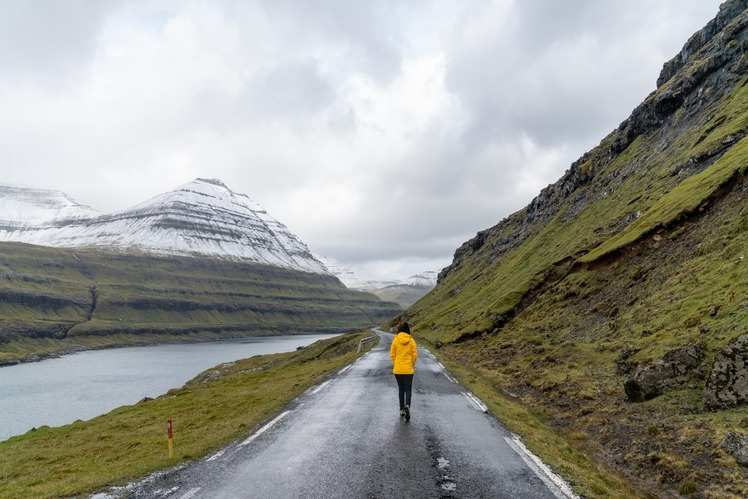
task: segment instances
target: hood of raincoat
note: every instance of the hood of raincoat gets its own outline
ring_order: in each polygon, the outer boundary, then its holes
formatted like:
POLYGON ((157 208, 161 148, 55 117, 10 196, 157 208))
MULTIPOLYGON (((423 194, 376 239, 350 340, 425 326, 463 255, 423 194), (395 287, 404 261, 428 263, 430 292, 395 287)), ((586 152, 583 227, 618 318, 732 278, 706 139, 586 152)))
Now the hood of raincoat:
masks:
POLYGON ((399 332, 396 337, 397 342, 403 345, 407 345, 412 339, 411 335, 407 333, 403 332, 399 332))
POLYGON ((393 374, 414 374, 416 361, 418 356, 416 342, 411 335, 400 331, 395 337, 391 344, 390 355, 393 362, 393 374))

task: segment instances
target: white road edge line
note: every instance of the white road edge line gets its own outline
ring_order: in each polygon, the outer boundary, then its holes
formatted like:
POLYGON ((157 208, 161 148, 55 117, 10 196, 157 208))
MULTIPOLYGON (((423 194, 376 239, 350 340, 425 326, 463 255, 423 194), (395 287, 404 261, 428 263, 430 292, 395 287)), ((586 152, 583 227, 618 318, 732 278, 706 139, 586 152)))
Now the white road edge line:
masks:
POLYGON ((487 406, 486 406, 476 397, 471 393, 467 392, 463 392, 463 395, 472 403, 473 403, 477 409, 484 413, 488 412, 487 406))
POLYGON ((450 376, 446 371, 442 371, 442 372, 447 379, 451 382, 456 384, 457 382, 457 380, 450 376))
POLYGON ((329 384, 331 380, 328 380, 324 382, 316 387, 312 392, 312 394, 315 394, 322 390, 323 388, 329 384))
POLYGON ((191 498, 201 490, 201 487, 194 487, 188 491, 183 495, 182 495, 180 499, 189 499, 191 498))
POLYGON ((269 422, 248 438, 238 445, 238 447, 242 447, 252 442, 253 441, 290 413, 292 411, 285 411, 279 415, 275 418, 269 422))
POLYGON ((565 480, 555 473, 544 463, 526 447, 517 435, 513 433, 512 438, 504 437, 509 446, 519 455, 532 470, 544 483, 557 499, 579 499, 565 480))
POLYGON ((207 459, 205 460, 208 461, 213 461, 221 457, 226 451, 226 449, 221 449, 223 450, 220 450, 207 459))
POLYGON ((341 375, 351 368, 353 366, 350 364, 340 370, 338 373, 338 375, 341 375))

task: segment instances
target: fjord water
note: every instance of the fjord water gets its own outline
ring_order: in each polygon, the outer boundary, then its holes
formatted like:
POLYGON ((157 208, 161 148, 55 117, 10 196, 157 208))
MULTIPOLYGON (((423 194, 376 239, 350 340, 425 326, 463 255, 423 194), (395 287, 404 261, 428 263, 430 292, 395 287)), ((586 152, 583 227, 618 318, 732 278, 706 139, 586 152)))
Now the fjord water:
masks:
POLYGON ((133 404, 145 397, 155 397, 173 388, 179 387, 199 373, 220 363, 229 362, 255 355, 291 351, 332 335, 291 335, 289 336, 259 337, 228 341, 190 344, 177 344, 109 349, 82 352, 42 361, 0 368, 0 441, 42 425, 57 426, 94 417, 122 405, 133 404))

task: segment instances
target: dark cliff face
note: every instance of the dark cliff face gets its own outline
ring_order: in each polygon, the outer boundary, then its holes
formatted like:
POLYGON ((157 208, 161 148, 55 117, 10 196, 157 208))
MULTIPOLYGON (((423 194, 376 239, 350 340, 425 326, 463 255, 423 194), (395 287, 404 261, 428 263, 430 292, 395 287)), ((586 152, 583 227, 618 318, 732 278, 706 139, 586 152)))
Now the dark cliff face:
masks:
MULTIPOLYGON (((679 131, 688 127, 702 117, 701 113, 730 93, 745 75, 748 68, 748 29, 748 0, 729 0, 722 5, 717 16, 689 39, 679 54, 665 64, 657 81, 657 88, 612 132, 598 146, 575 161, 557 182, 546 187, 523 209, 509 216, 493 227, 480 232, 456 250, 452 263, 439 273, 440 283, 467 258, 481 252, 480 257, 486 264, 518 246, 539 227, 551 220, 567 203, 572 205, 570 216, 580 212, 590 200, 597 198, 621 181, 621 176, 634 174, 637 165, 629 165, 628 170, 605 171, 606 179, 599 174, 641 135, 663 130, 660 147, 666 149, 677 139, 679 131), (580 188, 595 180, 589 191, 581 192, 580 188)), ((683 165, 679 171, 692 174, 704 169, 717 156, 744 136, 745 131, 740 130, 715 149, 700 157, 692 158, 691 165, 683 165)), ((631 220, 620 220, 621 227, 631 220)))
POLYGON ((743 10, 748 9, 748 2, 745 0, 729 0, 722 4, 716 17, 707 23, 705 27, 692 35, 678 54, 664 64, 663 68, 657 80, 658 88, 674 76, 685 64, 688 60, 690 56, 697 52, 716 36, 734 19, 740 16, 743 10))

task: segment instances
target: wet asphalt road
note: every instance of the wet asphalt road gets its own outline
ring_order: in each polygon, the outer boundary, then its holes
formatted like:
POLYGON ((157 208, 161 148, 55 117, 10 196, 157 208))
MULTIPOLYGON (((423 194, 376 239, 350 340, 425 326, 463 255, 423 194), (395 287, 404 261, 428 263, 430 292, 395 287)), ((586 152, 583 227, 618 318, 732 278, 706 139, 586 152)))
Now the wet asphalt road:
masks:
POLYGON ((434 497, 559 498, 566 497, 512 440, 512 436, 455 382, 429 352, 420 349, 414 382, 411 422, 406 424, 399 417, 396 383, 392 374, 389 351, 392 335, 378 331, 381 341, 377 347, 325 383, 311 389, 288 406, 285 411, 248 438, 183 468, 150 478, 113 495, 129 497, 220 498, 430 498, 434 497))

